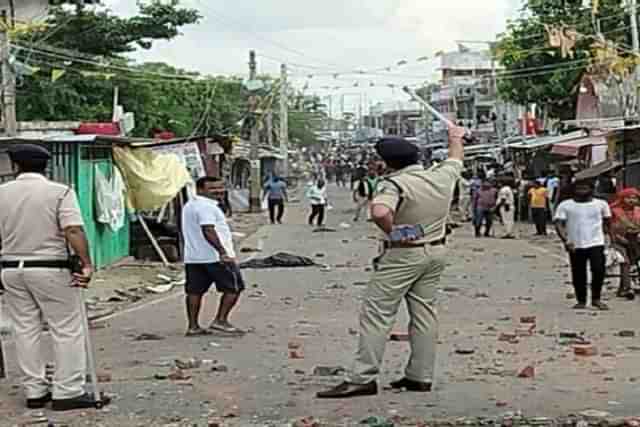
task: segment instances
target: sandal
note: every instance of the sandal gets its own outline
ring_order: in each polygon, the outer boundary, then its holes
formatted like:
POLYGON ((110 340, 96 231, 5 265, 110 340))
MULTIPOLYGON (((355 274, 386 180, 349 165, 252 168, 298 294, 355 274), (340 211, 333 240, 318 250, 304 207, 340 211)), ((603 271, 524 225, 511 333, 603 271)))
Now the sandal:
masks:
POLYGON ((211 335, 211 332, 207 330, 200 328, 195 328, 193 329, 189 329, 185 334, 186 337, 193 337, 211 335))
POLYGON ((246 333, 246 332, 238 328, 237 328, 230 324, 225 324, 215 323, 215 322, 211 324, 210 329, 216 332, 221 332, 229 334, 238 335, 242 335, 246 333))

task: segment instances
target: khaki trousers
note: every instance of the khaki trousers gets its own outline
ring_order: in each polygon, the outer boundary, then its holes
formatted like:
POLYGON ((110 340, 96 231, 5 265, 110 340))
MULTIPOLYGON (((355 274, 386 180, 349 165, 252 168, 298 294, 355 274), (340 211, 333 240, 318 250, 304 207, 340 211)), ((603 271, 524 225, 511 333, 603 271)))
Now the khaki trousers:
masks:
POLYGON ((461 197, 459 200, 458 205, 458 209, 459 213, 465 220, 472 217, 471 202, 471 198, 469 197, 461 197))
POLYGON ((360 315, 360 335, 358 351, 352 371, 348 374, 347 381, 356 384, 365 384, 376 379, 380 371, 386 344, 402 300, 406 300, 410 319, 408 331, 410 339, 411 353, 405 372, 406 377, 415 381, 432 382, 434 378, 438 329, 438 323, 435 305, 437 286, 445 266, 444 254, 446 248, 428 246, 424 248, 407 249, 401 248, 388 250, 381 257, 377 268, 368 286, 362 305, 360 315))
POLYGON ((8 312, 15 329, 15 336, 18 364, 24 377, 23 384, 27 399, 44 397, 49 391, 50 386, 45 377, 45 361, 42 348, 43 320, 48 324, 53 343, 56 370, 54 375, 52 389, 53 399, 65 399, 74 398, 84 394, 86 363, 86 349, 80 309, 81 295, 79 290, 70 286, 72 278, 69 271, 60 269, 2 269, 2 278, 6 291, 6 299, 8 312))
POLYGON ((500 213, 503 224, 505 231, 505 235, 512 237, 515 224, 515 210, 513 206, 507 212, 504 208, 500 208, 500 213))

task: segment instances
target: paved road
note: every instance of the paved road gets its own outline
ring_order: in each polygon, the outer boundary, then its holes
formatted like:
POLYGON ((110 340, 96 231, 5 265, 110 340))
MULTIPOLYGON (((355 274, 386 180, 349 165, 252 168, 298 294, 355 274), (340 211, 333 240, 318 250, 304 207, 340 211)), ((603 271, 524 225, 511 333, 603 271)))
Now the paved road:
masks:
MULTIPOLYGON (((265 255, 281 251, 308 256, 331 267, 291 270, 245 271, 249 289, 233 319, 239 326, 256 328, 244 338, 184 338, 183 296, 176 294, 111 319, 106 328, 94 331, 101 371, 111 371, 113 380, 104 387, 118 397, 108 411, 82 419, 66 415, 55 418, 76 425, 205 425, 208 417, 224 417, 224 425, 266 425, 311 415, 332 425, 351 425, 370 415, 399 415, 419 419, 498 415, 510 411, 523 411, 525 415, 555 417, 592 408, 626 416, 640 414, 639 366, 640 352, 636 339, 615 336, 622 329, 637 330, 639 303, 611 299, 612 313, 570 311, 565 262, 555 243, 472 238, 468 227, 457 229, 450 245, 450 263, 440 291, 441 331, 436 392, 429 394, 399 394, 384 390, 379 396, 345 401, 317 401, 313 393, 341 380, 337 377, 313 376, 314 366, 349 366, 355 353, 358 304, 369 274, 367 265, 377 248, 373 225, 361 222, 345 230, 339 226, 351 218, 343 209, 350 207, 347 191, 331 188, 332 200, 336 208, 329 213, 329 224, 337 233, 314 233, 305 222, 304 206, 291 206, 284 226, 265 226, 244 245, 255 246, 262 239, 265 255), (215 360, 229 368, 227 372, 211 372, 211 363, 189 371, 193 379, 185 383, 152 379, 155 374, 168 372, 166 365, 179 356, 215 360), (581 333, 599 349, 598 357, 575 357, 571 347, 557 338, 561 330, 581 333), (530 326, 520 324, 521 316, 537 316, 536 332, 513 343, 498 341, 499 335, 530 326), (535 366, 536 376, 531 379, 516 378, 519 371, 529 365, 535 366), (158 341, 134 341, 140 333, 155 333, 165 338, 158 341), (300 345, 301 360, 288 358, 288 344, 300 345), (458 355, 457 350, 475 350, 472 355, 458 355)), ((382 378, 383 384, 400 376, 408 353, 407 343, 389 342, 382 378)), ((13 415, 22 414, 20 393, 8 383, 0 383, 0 419, 14 420, 13 415)), ((210 317, 215 309, 215 296, 209 296, 205 311, 210 317)), ((407 319, 403 309, 395 330, 404 331, 407 319)))

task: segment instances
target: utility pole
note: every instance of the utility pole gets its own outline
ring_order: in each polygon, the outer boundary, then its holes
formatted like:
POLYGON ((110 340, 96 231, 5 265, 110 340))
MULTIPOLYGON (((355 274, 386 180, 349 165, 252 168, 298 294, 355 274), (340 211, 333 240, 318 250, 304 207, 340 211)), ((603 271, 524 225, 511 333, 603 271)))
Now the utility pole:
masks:
POLYGON ((288 97, 287 72, 287 68, 286 64, 282 64, 281 67, 280 112, 280 147, 283 158, 283 169, 282 171, 285 178, 288 178, 289 174, 289 161, 288 157, 289 145, 288 113, 288 97))
POLYGON ((274 139, 273 136, 273 112, 271 107, 270 105, 266 117, 267 139, 267 143, 269 146, 273 146, 274 139))
MULTIPOLYGON (((249 111, 252 123, 250 138, 250 187, 249 198, 250 212, 255 213, 259 213, 262 211, 260 194, 261 190, 261 172, 259 154, 259 117, 257 109, 258 107, 258 98, 255 94, 249 95, 249 111)), ((256 80, 257 71, 256 56, 255 51, 251 50, 249 54, 249 82, 256 80)))
MULTIPOLYGON (((2 19, 0 33, 0 55, 2 78, 2 109, 4 129, 6 136, 12 137, 17 135, 16 96, 16 77, 13 69, 10 63, 10 48, 9 31, 12 26, 8 18, 7 11, 3 9, 1 17, 2 19)), ((14 16, 15 12, 12 1, 11 4, 11 16, 14 16)))
MULTIPOLYGON (((640 54, 640 37, 638 32, 637 9, 637 0, 628 0, 629 11, 630 15, 630 20, 632 35, 632 47, 637 59, 640 54)), ((634 103, 635 109, 634 113, 638 113, 638 85, 640 82, 640 65, 636 65, 635 72, 635 82, 634 89, 635 87, 634 98, 635 102, 634 103)))

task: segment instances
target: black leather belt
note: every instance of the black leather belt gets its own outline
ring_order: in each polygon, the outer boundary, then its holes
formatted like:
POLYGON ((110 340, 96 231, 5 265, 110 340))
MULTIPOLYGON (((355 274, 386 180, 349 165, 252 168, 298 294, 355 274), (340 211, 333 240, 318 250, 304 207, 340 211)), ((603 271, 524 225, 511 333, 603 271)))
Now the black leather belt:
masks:
POLYGON ((427 243, 421 244, 412 244, 411 242, 403 243, 398 242, 384 241, 384 249, 388 249, 407 248, 407 249, 418 248, 429 246, 433 247, 442 246, 446 245, 446 238, 444 238, 439 240, 427 243))
POLYGON ((0 262, 0 266, 4 269, 12 269, 19 268, 21 262, 22 262, 23 268, 39 268, 62 269, 70 269, 70 265, 69 261, 58 260, 53 261, 4 261, 0 262))

